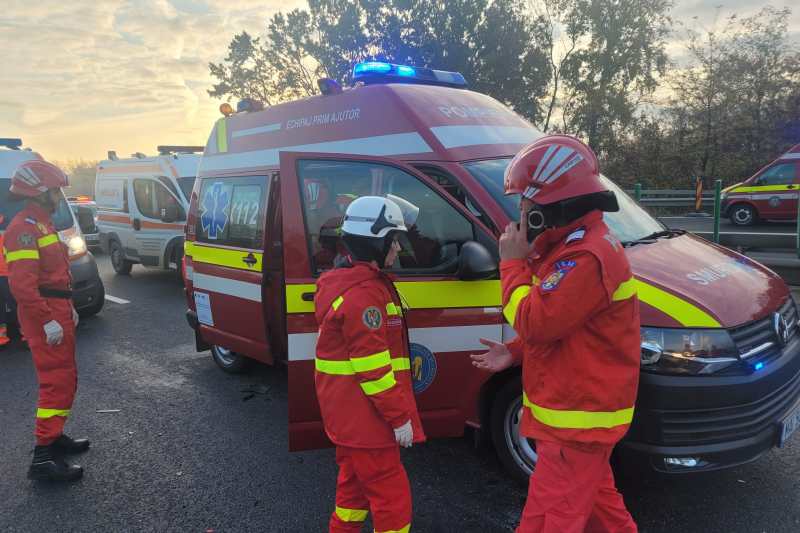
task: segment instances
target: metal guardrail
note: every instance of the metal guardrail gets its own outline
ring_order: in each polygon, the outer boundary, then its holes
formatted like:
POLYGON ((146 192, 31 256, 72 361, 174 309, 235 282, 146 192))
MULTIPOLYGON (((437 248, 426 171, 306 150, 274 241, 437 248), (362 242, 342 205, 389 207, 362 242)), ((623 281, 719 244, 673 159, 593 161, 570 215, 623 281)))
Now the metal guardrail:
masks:
MULTIPOLYGON (((733 248, 741 248, 795 249, 798 258, 800 258, 800 197, 798 201, 798 211, 796 233, 790 233, 720 232, 721 202, 722 180, 715 180, 713 192, 705 192, 701 193, 702 203, 708 205, 710 202, 713 207, 713 231, 709 232, 704 231, 695 233, 714 242, 733 248)), ((637 183, 634 189, 625 191, 633 196, 640 205, 655 207, 696 207, 697 191, 688 189, 642 189, 641 184, 637 183)))

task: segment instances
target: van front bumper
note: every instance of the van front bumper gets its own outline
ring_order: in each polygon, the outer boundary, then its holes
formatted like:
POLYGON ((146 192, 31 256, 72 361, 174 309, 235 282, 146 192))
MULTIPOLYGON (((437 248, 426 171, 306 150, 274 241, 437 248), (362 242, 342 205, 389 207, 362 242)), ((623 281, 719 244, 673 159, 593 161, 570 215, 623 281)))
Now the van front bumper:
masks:
POLYGON ((646 460, 654 470, 666 473, 680 473, 717 470, 754 461, 780 443, 783 421, 800 407, 800 336, 796 335, 794 340, 784 348, 781 355, 768 363, 760 370, 744 375, 696 376, 668 376, 642 372, 634 421, 628 434, 620 446, 646 460))
POLYGON ((73 304, 78 311, 96 305, 97 300, 104 298, 105 294, 103 286, 94 257, 90 252, 88 252, 80 258, 70 261, 70 270, 72 277, 73 299, 73 304))

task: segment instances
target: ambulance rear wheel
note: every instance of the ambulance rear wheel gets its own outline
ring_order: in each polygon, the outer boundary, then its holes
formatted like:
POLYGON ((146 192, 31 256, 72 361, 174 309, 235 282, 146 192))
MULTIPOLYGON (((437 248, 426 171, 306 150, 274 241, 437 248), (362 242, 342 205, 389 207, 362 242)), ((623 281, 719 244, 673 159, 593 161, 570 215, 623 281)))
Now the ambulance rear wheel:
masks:
POLYGON ((736 204, 730 207, 730 219, 732 223, 738 226, 750 226, 754 224, 758 218, 755 209, 751 206, 747 204, 736 204))
POLYGON ((521 376, 515 376, 499 389, 492 405, 490 423, 492 439, 495 450, 502 464, 515 480, 521 484, 526 484, 538 461, 535 442, 520 435, 520 425, 522 413, 522 391, 521 376))
POLYGON ((211 350, 213 361, 223 370, 229 373, 236 374, 245 372, 249 367, 250 360, 246 357, 242 355, 217 345, 212 345, 211 350))
POLYGON ((109 247, 112 266, 116 273, 122 275, 128 275, 131 271, 133 263, 125 259, 123 250, 121 244, 116 240, 112 240, 109 247))

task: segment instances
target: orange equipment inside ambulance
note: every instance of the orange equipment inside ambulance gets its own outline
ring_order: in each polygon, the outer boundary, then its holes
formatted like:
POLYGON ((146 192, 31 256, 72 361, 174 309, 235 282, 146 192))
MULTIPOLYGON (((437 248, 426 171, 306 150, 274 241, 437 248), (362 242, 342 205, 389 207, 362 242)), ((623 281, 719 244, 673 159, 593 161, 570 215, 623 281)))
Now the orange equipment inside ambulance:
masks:
MULTIPOLYGON (((210 133, 191 197, 186 237, 187 320, 195 330, 198 350, 210 349, 217 364, 229 372, 242 371, 250 360, 288 365, 290 450, 327 446, 314 387, 314 363, 317 326, 313 313, 315 282, 340 251, 339 226, 348 203, 361 195, 394 195, 420 209, 392 271, 407 320, 415 395, 428 437, 459 437, 468 426, 492 444, 510 473, 524 480, 537 463, 536 444, 518 435, 522 403, 520 368, 493 375, 472 367, 468 355, 483 350, 480 337, 508 341, 515 335, 503 318, 497 269, 497 237, 518 211, 518 198, 503 195, 503 172, 515 152, 543 134, 492 97, 469 91, 461 74, 371 61, 354 67, 355 87, 344 89, 331 80, 320 80, 321 95, 263 109, 246 99, 235 113, 228 105, 210 133)), ((625 246, 636 278, 641 308, 641 382, 634 423, 623 445, 664 473, 711 470, 750 461, 788 440, 800 422, 800 341, 797 309, 785 283, 769 270, 743 256, 682 231, 665 228, 609 180, 603 178, 619 199, 621 211, 606 214, 606 223, 625 246)))

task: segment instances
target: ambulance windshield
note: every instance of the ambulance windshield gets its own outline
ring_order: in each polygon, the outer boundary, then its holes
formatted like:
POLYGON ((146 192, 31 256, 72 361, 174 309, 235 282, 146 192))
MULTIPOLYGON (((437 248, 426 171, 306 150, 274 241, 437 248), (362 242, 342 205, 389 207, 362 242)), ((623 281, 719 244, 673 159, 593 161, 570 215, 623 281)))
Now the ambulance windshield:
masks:
MULTIPOLYGON (((3 231, 11 220, 25 205, 24 201, 13 202, 9 200, 8 196, 10 184, 10 179, 3 177, 0 181, 0 211, 4 216, 4 220, 0 227, 3 231)), ((70 228, 74 225, 74 221, 72 213, 63 195, 56 211, 52 216, 53 223, 57 231, 61 231, 70 228)))
MULTIPOLYGON (((604 183, 617 197, 620 207, 620 211, 612 213, 604 213, 604 219, 614 235, 623 242, 634 241, 665 229, 663 225, 656 220, 643 209, 621 189, 609 179, 602 177, 604 183)), ((515 221, 518 217, 519 209, 519 195, 504 196, 503 178, 505 170, 512 158, 505 158, 464 163, 464 166, 502 207, 508 216, 515 221)))

